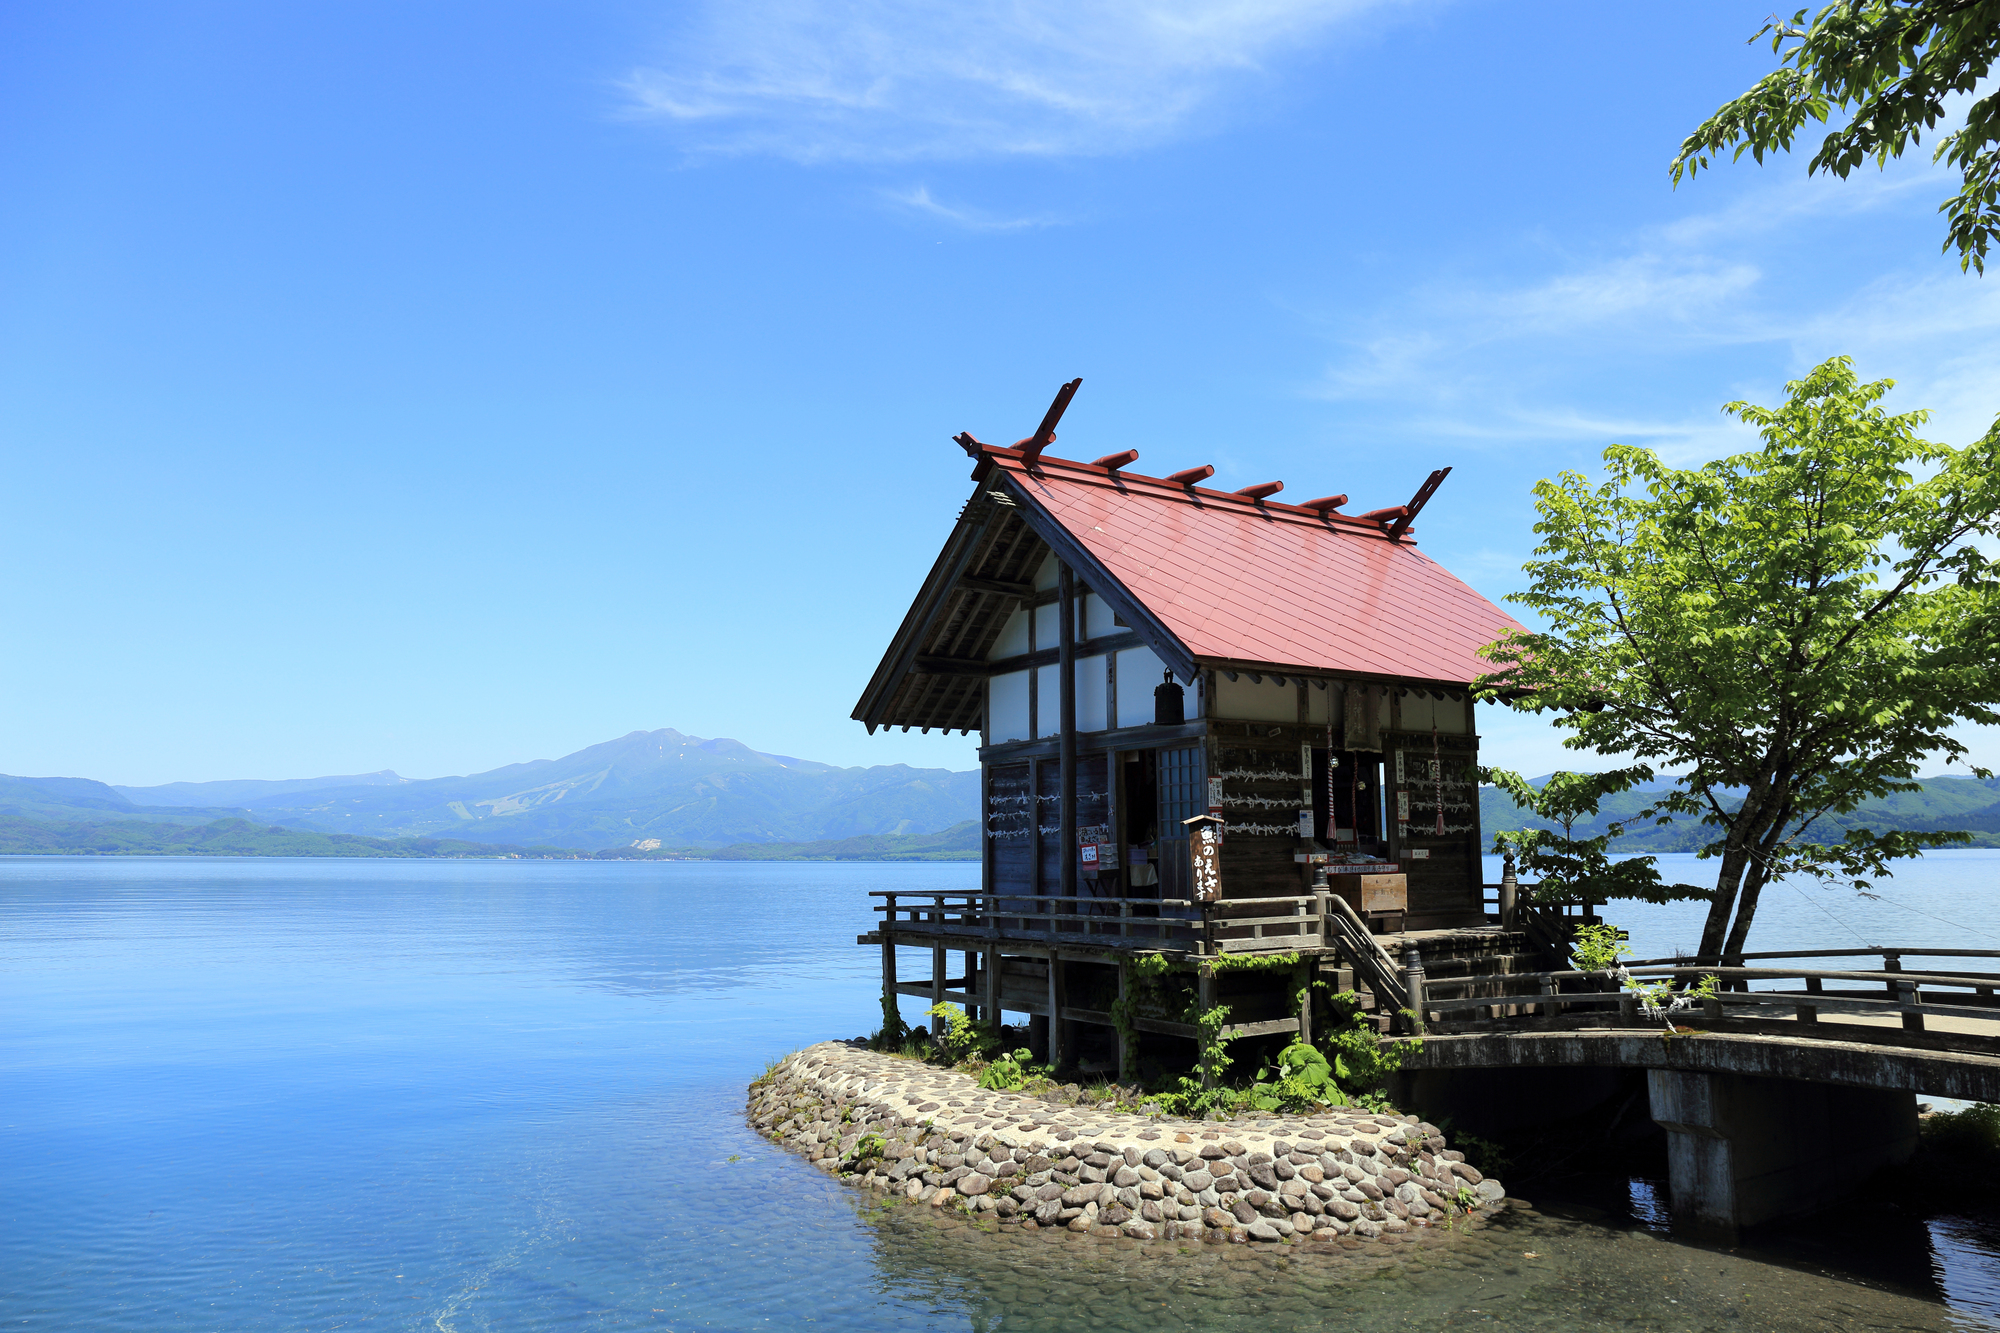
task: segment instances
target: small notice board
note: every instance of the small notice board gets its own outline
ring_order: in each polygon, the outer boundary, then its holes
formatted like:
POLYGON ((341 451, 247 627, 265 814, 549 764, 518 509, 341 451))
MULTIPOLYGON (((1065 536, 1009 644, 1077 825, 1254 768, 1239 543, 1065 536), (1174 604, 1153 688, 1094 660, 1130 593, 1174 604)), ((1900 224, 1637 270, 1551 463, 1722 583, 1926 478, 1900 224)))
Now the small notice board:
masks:
POLYGON ((1223 840, 1224 822, 1220 817, 1204 814, 1183 821, 1189 831, 1192 888, 1195 901, 1206 904, 1218 901, 1221 896, 1220 858, 1223 840))

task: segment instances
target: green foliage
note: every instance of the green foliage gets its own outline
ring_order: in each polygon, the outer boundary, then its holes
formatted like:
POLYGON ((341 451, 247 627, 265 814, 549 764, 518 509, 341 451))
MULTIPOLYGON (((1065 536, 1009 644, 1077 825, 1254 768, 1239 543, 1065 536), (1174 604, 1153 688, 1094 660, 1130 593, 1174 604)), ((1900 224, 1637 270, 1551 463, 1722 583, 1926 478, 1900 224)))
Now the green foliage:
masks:
POLYGON ((865 1164, 871 1159, 880 1159, 887 1148, 886 1140, 878 1133, 871 1132, 862 1135, 841 1159, 842 1165, 858 1171, 865 1170, 865 1164))
MULTIPOLYGON (((1772 16, 1750 41, 1769 35, 1780 67, 1716 112, 1685 140, 1669 168, 1674 181, 1708 167, 1712 156, 1734 147, 1733 159, 1749 151, 1760 164, 1767 152, 1790 151, 1794 138, 1809 120, 1824 125, 1835 112, 1845 113, 1843 126, 1827 134, 1808 165, 1808 175, 1823 170, 1843 178, 1870 157, 1882 168, 1944 119, 1947 96, 1973 93, 2000 56, 2000 0, 1840 0, 1824 7, 1805 27, 1807 9, 1797 10, 1788 23, 1772 16)), ((1941 138, 1932 157, 1961 170, 1961 191, 1939 207, 1947 217, 1946 251, 1957 249, 1963 268, 1980 270, 2000 222, 2000 94, 1991 92, 1968 107, 1964 127, 1941 138)))
POLYGON ((1515 856, 1519 869, 1536 878, 1535 887, 1524 895, 1534 905, 1564 905, 1632 898, 1654 903, 1711 896, 1713 891, 1686 884, 1664 884, 1651 855, 1613 860, 1607 849, 1612 840, 1623 835, 1623 825, 1614 822, 1596 836, 1578 837, 1577 824, 1595 817, 1600 800, 1653 777, 1651 767, 1640 765, 1599 774, 1553 773, 1538 789, 1512 770, 1479 768, 1479 780, 1498 786, 1519 805, 1539 817, 1560 825, 1560 830, 1532 828, 1495 834, 1494 851, 1515 856))
POLYGON ((1347 1097, 1336 1081, 1335 1072, 1327 1057, 1309 1043, 1293 1043, 1280 1053, 1275 1064, 1259 1070, 1251 1087, 1245 1090, 1246 1103, 1255 1110, 1306 1112, 1333 1105, 1347 1105, 1347 1097))
POLYGON ((1009 1053, 996 1057, 980 1072, 977 1085, 988 1090, 1013 1091, 1021 1089, 1032 1075, 1044 1072, 1033 1065, 1031 1052, 1025 1048, 1019 1048, 1009 1053))
POLYGON ((1368 1020, 1356 995, 1347 991, 1333 997, 1333 1022, 1328 1025, 1324 1041, 1335 1077, 1350 1100, 1371 1110, 1385 1109, 1376 1092, 1387 1075, 1399 1069, 1422 1048, 1421 1039, 1384 1040, 1368 1020))
POLYGON ((1571 959, 1577 970, 1587 972, 1608 971, 1617 966, 1621 959, 1632 956, 1626 933, 1615 926, 1602 923, 1577 926, 1572 946, 1571 959))
POLYGON ((1980 1102, 1958 1112, 1939 1113, 1925 1117, 1921 1123, 1921 1137, 1926 1149, 1945 1154, 1965 1164, 1991 1165, 2000 1161, 2000 1105, 1980 1102))
POLYGON ((1208 960, 1208 966, 1213 973, 1236 971, 1273 970, 1295 968, 1301 961, 1298 952, 1265 954, 1222 954, 1208 960))
POLYGON ((1590 973, 1616 973, 1622 988, 1638 996, 1642 1007, 1649 1016, 1661 1016, 1676 1008, 1701 1002, 1715 993, 1720 980, 1712 973, 1678 992, 1671 978, 1644 982, 1623 971, 1621 960, 1632 955, 1626 932, 1606 923, 1577 927, 1572 945, 1571 960, 1578 971, 1590 973))
POLYGON ((953 1064, 982 1055, 997 1048, 999 1041, 990 1031, 973 1021, 961 1006, 947 1002, 931 1006, 926 1016, 942 1018, 946 1024, 946 1030, 934 1039, 947 1062, 953 1064))
POLYGON ((1633 820, 1689 816, 1716 831, 1702 854, 1721 859, 1700 953, 1740 952, 1764 883, 1791 873, 1839 877, 1863 889, 1895 859, 1964 840, 1962 833, 1850 830, 1834 845, 1804 841, 1802 830, 1871 798, 1915 788, 1916 767, 1934 755, 1963 760, 1962 724, 2000 722, 2000 568, 1980 548, 2000 533, 2000 430, 1961 450, 1917 438, 1924 412, 1890 416, 1878 406, 1891 382, 1860 384, 1842 357, 1788 385, 1788 403, 1774 410, 1735 402, 1726 409, 1761 429, 1762 447, 1690 470, 1671 468, 1651 451, 1617 444, 1605 450, 1601 485, 1571 471, 1535 486, 1541 542, 1528 566, 1529 590, 1512 596, 1548 628, 1512 634, 1484 650, 1497 669, 1481 681, 1483 696, 1529 710, 1553 709, 1572 749, 1631 754, 1642 764, 1688 773, 1633 820))

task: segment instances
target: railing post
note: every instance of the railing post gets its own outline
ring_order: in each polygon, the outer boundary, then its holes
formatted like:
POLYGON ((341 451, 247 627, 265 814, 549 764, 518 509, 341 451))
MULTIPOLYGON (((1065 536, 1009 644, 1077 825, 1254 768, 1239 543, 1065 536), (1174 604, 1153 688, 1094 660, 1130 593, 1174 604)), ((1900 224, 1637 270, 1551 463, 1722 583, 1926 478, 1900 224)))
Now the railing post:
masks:
POLYGON ((896 914, 896 895, 891 893, 886 898, 887 908, 881 932, 883 1001, 884 1013, 883 1033, 885 1040, 892 1037, 890 1017, 898 1014, 897 963, 893 926, 896 914))
MULTIPOLYGON (((1808 1004, 1800 1004, 1795 1007, 1796 1020, 1802 1023, 1818 1023, 1818 1010, 1816 1006, 1808 1004)), ((1806 990, 1810 995, 1822 992, 1822 979, 1818 977, 1805 977, 1804 981, 1806 990)))
POLYGON ((1425 973, 1420 951, 1415 943, 1411 942, 1405 945, 1403 964, 1403 979, 1408 1005, 1411 1012, 1410 1025, 1417 1034, 1425 1030, 1424 996, 1425 973))
MULTIPOLYGON (((1919 1003, 1919 992, 1916 983, 1892 980, 1888 984, 1889 993, 1901 1003, 1914 1004, 1919 1003)), ((1901 1014, 1903 1030, 1920 1032, 1925 1030, 1925 1016, 1920 1013, 1906 1013, 1901 1014)), ((1884 970, 1888 972, 1901 972, 1900 954, 1884 953, 1884 970)))
POLYGON ((1518 883, 1515 857, 1511 848, 1504 853, 1502 877, 1499 890, 1500 923, 1503 930, 1514 930, 1517 909, 1518 893, 1518 883))
POLYGON ((1554 976, 1544 975, 1541 979, 1541 993, 1544 998, 1538 1003, 1538 1018, 1548 1018, 1558 1016, 1561 1012, 1560 1003, 1554 998, 1558 993, 1558 984, 1554 976))
POLYGON ((1620 1023, 1631 1027, 1637 1024, 1638 1016, 1638 997, 1630 991, 1620 993, 1618 1010, 1620 1023))

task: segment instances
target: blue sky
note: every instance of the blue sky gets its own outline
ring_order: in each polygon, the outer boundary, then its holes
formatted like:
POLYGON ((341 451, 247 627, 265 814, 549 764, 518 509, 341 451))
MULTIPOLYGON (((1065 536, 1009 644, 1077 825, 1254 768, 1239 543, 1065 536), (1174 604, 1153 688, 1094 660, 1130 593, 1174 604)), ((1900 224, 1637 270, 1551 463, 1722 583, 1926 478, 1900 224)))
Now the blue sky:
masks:
MULTIPOLYGON (((1027 0, 983 10, 882 0, 739 0, 726 4, 96 4, 0 9, 0 445, 7 457, 0 770, 139 783, 392 769, 416 777, 481 770, 663 725, 839 763, 972 764, 969 739, 866 734, 846 715, 968 491, 954 431, 1011 439, 1031 429, 1058 382, 1085 378, 1057 451, 1083 458, 1135 446, 1149 471, 1213 462, 1219 480, 1397 504, 1436 466, 1456 469, 1420 525, 1426 550, 1492 597, 1513 589, 1532 543, 1529 485, 1620 440, 1694 463, 1748 442, 1717 409, 1729 399, 1776 402, 1785 381, 1834 353, 1901 382, 1891 404, 1934 409, 1930 437, 1965 444, 1999 408, 2000 290, 1938 254, 1947 178, 1920 160, 1838 182, 1806 179, 1801 159, 1732 166, 1671 190, 1665 166, 1688 129, 1769 67, 1764 0, 1619 6, 1335 0, 1027 0)), ((1539 723, 1486 717, 1489 758, 1536 772, 1568 761, 1539 723)))

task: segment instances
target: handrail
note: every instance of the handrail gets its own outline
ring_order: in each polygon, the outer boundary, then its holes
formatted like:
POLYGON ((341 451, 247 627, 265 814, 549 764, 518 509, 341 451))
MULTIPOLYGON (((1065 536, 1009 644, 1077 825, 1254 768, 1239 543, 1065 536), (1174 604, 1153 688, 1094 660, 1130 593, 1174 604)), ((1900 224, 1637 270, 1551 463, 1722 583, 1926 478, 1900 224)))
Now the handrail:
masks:
MULTIPOLYGON (((1755 952, 1726 955, 1738 959, 1768 959, 1837 957, 1885 956, 2000 958, 2000 950, 1940 949, 1894 946, 1857 948, 1755 952)), ((1665 958, 1642 960, 1627 965, 1632 966, 1672 965, 1701 966, 1698 955, 1692 958, 1665 958)))
POLYGON ((1400 1010, 1408 1006, 1408 994, 1399 975, 1397 963, 1383 948, 1350 902, 1338 894, 1330 894, 1324 919, 1331 928, 1331 941, 1339 953, 1345 956, 1378 999, 1378 1009, 1385 1000, 1389 1008, 1400 1010))

